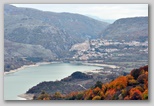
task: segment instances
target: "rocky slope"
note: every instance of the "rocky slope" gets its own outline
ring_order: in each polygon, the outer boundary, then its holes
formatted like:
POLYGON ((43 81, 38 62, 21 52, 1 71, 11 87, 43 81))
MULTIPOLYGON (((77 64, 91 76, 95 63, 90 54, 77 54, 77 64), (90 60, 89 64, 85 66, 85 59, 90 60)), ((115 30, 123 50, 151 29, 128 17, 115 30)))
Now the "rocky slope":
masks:
POLYGON ((4 8, 4 30, 5 28, 4 34, 5 34, 4 38, 11 41, 20 43, 36 45, 40 45, 47 49, 49 49, 59 57, 63 57, 67 55, 68 51, 73 44, 78 43, 90 38, 98 38, 98 33, 99 33, 108 26, 108 24, 104 22, 98 21, 88 17, 82 15, 69 13, 60 13, 46 12, 33 9, 25 8, 18 8, 14 6, 9 5, 5 5, 4 8))
POLYGON ((102 35, 104 39, 105 38, 108 39, 117 40, 122 41, 120 40, 130 41, 135 40, 140 41, 144 41, 148 40, 148 17, 136 17, 132 18, 124 18, 116 20, 113 24, 109 25, 107 29, 106 28, 102 35))
POLYGON ((99 33, 103 30, 108 26, 108 23, 103 22, 99 21, 93 19, 79 14, 65 13, 58 13, 42 11, 34 9, 26 8, 19 8, 11 5, 5 4, 4 7, 4 36, 5 60, 4 58, 5 66, 5 71, 9 71, 10 69, 14 69, 18 68, 23 65, 27 64, 31 64, 31 62, 43 61, 47 59, 46 61, 54 60, 56 58, 67 58, 69 55, 69 50, 74 44, 82 42, 87 39, 96 38, 98 38, 99 33), (18 60, 22 60, 22 62, 20 61, 18 60))
POLYGON ((4 51, 4 56, 9 58, 14 57, 22 58, 23 57, 38 57, 52 59, 54 58, 54 54, 50 51, 52 50, 46 49, 42 46, 40 45, 36 45, 24 44, 13 42, 8 40, 4 40, 4 49, 5 53, 4 51))

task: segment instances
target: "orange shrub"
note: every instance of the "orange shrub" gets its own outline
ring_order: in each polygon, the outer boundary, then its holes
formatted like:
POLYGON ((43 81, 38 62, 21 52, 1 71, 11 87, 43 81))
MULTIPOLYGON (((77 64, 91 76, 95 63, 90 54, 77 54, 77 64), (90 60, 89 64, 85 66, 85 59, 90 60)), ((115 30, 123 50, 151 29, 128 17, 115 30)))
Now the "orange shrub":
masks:
POLYGON ((99 96, 95 96, 95 98, 94 96, 92 100, 101 100, 101 97, 99 96))
POLYGON ((148 89, 147 89, 143 92, 142 97, 144 100, 148 99, 148 89))
POLYGON ((132 88, 130 91, 130 99, 133 100, 141 100, 142 98, 142 94, 140 90, 136 88, 132 88))
POLYGON ((103 101, 104 97, 105 98, 104 92, 101 91, 99 95, 103 101))
POLYGON ((123 99, 126 100, 130 100, 130 98, 131 97, 127 96, 123 99))
POLYGON ((148 89, 148 72, 145 72, 146 78, 144 81, 144 89, 148 89))
POLYGON ((148 89, 148 81, 145 81, 144 84, 144 89, 148 89))
POLYGON ((98 95, 101 90, 99 87, 95 87, 97 88, 94 88, 93 93, 96 95, 98 95))
POLYGON ((51 98, 51 96, 49 94, 45 93, 44 94, 40 94, 37 99, 38 100, 50 100, 51 98))
POLYGON ((128 80, 128 85, 130 86, 139 84, 138 83, 138 81, 134 79, 130 80, 128 80))
POLYGON ((113 81, 109 83, 109 87, 107 88, 116 88, 118 90, 125 88, 127 85, 127 77, 125 76, 121 76, 119 77, 113 81))
POLYGON ((90 89, 88 90, 87 90, 83 96, 84 98, 84 100, 91 100, 94 96, 93 91, 94 90, 90 89))
POLYGON ((50 98, 49 97, 45 97, 45 98, 42 99, 44 100, 50 100, 50 98))
POLYGON ((140 86, 139 85, 135 87, 137 89, 141 91, 142 92, 145 90, 140 86))
POLYGON ((125 89, 123 89, 122 88, 121 93, 124 98, 128 93, 129 92, 125 89))
POLYGON ((105 93, 107 89, 108 84, 103 84, 102 87, 102 92, 104 92, 105 93))
POLYGON ((114 96, 115 92, 116 94, 116 89, 110 89, 106 91, 105 95, 105 99, 110 100, 112 100, 114 96))
POLYGON ((129 96, 127 96, 123 99, 126 100, 130 100, 129 96))
POLYGON ((127 80, 131 80, 135 78, 129 74, 127 75, 126 76, 127 80))

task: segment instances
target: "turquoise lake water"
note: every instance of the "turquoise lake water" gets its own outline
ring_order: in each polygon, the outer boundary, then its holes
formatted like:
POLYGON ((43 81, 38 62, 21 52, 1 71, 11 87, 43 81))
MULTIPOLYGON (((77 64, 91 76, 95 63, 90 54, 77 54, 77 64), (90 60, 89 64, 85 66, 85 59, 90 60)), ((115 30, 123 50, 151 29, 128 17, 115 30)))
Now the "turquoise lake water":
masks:
POLYGON ((81 72, 89 70, 99 69, 102 67, 95 66, 79 65, 67 63, 53 63, 51 64, 46 64, 38 66, 30 67, 23 69, 14 73, 9 74, 5 75, 4 76, 4 100, 20 100, 22 99, 17 96, 24 93, 28 90, 28 89, 43 81, 52 81, 59 80, 66 77, 70 75, 74 72, 77 71, 81 71, 81 72))

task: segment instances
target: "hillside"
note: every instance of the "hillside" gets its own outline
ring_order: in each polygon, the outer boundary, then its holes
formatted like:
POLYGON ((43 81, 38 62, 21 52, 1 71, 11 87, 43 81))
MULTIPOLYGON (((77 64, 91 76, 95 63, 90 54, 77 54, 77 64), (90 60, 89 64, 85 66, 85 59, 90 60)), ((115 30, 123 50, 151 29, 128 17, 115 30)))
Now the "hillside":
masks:
POLYGON ((125 68, 125 71, 129 71, 133 68, 137 68, 146 64, 148 64, 148 41, 143 42, 131 41, 128 42, 124 41, 119 41, 100 39, 93 39, 88 41, 87 41, 73 45, 71 49, 70 48, 70 53, 72 53, 72 60, 85 61, 87 61, 93 63, 98 63, 103 64, 101 63, 116 65, 125 68))
MULTIPOLYGON (((145 67, 141 67, 138 69, 133 69, 128 75, 124 76, 120 76, 117 78, 107 83, 101 83, 101 81, 97 81, 95 85, 89 89, 76 92, 72 92, 68 94, 65 95, 60 93, 61 92, 56 92, 55 94, 51 95, 43 91, 40 95, 35 96, 34 99, 39 100, 64 100, 62 99, 69 100, 147 100, 148 98, 148 66, 143 66, 145 67)), ((69 90, 69 87, 68 88, 69 90)))
POLYGON ((40 45, 35 45, 25 44, 13 42, 8 40, 4 40, 4 49, 5 53, 4 51, 4 56, 9 58, 14 57, 22 58, 23 57, 37 57, 49 59, 54 59, 54 54, 50 51, 52 50, 46 49, 42 46, 40 45), (16 49, 17 48, 19 49, 16 49))
POLYGON ((98 21, 83 15, 70 13, 58 13, 42 11, 34 9, 28 8, 19 8, 11 5, 5 4, 4 7, 4 45, 5 51, 4 49, 5 55, 4 59, 5 65, 4 70, 7 71, 21 67, 23 65, 31 64, 32 62, 49 61, 59 58, 66 58, 70 56, 69 54, 69 50, 74 44, 83 42, 84 40, 94 38, 99 38, 98 33, 99 33, 106 28, 109 24, 104 22, 98 21))
POLYGON ((148 17, 135 17, 133 18, 124 18, 116 20, 113 24, 109 25, 105 30, 102 35, 103 37, 103 38, 112 40, 116 40, 121 41, 121 40, 130 41, 134 40, 139 41, 144 41, 148 40, 148 17))
POLYGON ((37 10, 28 8, 18 8, 14 6, 5 4, 4 9, 4 38, 11 41, 21 43, 35 45, 40 45, 47 49, 51 50, 52 52, 56 54, 57 57, 63 57, 67 55, 69 50, 72 45, 83 41, 87 39, 95 38, 99 38, 98 33, 99 33, 108 26, 108 23, 103 22, 99 21, 93 19, 79 14, 65 13, 58 13, 42 11, 37 10))
POLYGON ((8 40, 4 40, 4 55, 5 59, 4 57, 5 65, 4 67, 6 72, 7 71, 13 70, 19 68, 24 65, 27 65, 34 64, 34 62, 45 61, 47 61, 55 59, 55 54, 50 51, 52 50, 47 49, 40 45, 36 45, 26 44, 14 42, 8 40))
POLYGON ((115 68, 113 72, 113 69, 111 69, 107 68, 108 71, 104 71, 100 69, 101 70, 93 70, 99 72, 99 73, 88 72, 89 73, 83 73, 78 71, 73 73, 69 76, 65 78, 60 80, 61 81, 47 81, 41 82, 38 84, 29 89, 26 93, 27 94, 33 94, 38 95, 43 91, 44 91, 50 94, 54 94, 56 92, 61 92, 63 94, 67 94, 73 91, 79 91, 84 90, 91 87, 95 83, 96 83, 97 80, 100 80, 105 83, 105 82, 110 81, 115 78, 119 76, 119 75, 123 75, 125 73, 121 71, 115 71, 115 70, 119 70, 115 68), (101 71, 102 72, 100 72, 98 71, 101 71))

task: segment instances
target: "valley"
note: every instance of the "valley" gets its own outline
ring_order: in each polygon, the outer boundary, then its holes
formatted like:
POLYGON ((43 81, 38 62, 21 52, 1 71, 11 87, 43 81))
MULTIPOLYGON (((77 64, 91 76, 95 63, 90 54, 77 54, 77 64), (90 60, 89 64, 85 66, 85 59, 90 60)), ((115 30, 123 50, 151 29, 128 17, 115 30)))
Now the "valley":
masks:
POLYGON ((101 20, 97 20, 82 14, 65 12, 52 12, 39 10, 31 8, 19 7, 7 4, 5 4, 4 7, 4 73, 5 85, 5 99, 16 100, 18 96, 30 100, 53 100, 57 99, 60 100, 67 99, 65 100, 84 99, 100 99, 105 100, 116 99, 123 99, 127 100, 132 99, 147 99, 148 85, 148 66, 149 52, 148 41, 149 37, 148 30, 148 16, 129 17, 117 19, 111 23, 106 22, 101 20), (16 91, 17 88, 20 91, 16 91), (114 97, 111 95, 114 94, 114 97), (124 83, 120 81, 124 81, 124 83))

